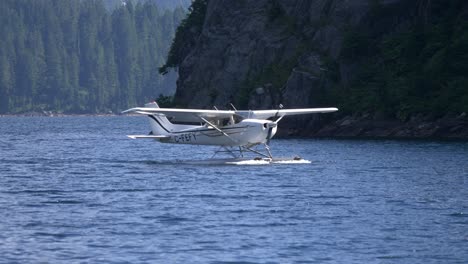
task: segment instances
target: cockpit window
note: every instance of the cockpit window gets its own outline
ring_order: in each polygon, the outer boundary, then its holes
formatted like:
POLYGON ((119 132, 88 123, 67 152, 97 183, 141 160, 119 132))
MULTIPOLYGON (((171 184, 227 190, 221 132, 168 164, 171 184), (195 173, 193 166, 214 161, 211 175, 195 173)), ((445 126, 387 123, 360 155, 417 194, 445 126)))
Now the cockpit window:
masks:
POLYGON ((240 122, 244 119, 242 116, 238 115, 233 115, 234 123, 235 124, 239 123, 240 122))
MULTIPOLYGON (((244 119, 242 116, 236 115, 234 115, 229 118, 210 120, 209 121, 209 122, 218 127, 220 127, 232 125, 236 124, 240 122, 244 119)), ((207 127, 211 127, 211 125, 207 123, 203 123, 203 125, 207 127)))
POLYGON ((230 124, 232 124, 231 120, 232 121, 231 119, 223 119, 222 122, 222 126, 232 125, 230 124))

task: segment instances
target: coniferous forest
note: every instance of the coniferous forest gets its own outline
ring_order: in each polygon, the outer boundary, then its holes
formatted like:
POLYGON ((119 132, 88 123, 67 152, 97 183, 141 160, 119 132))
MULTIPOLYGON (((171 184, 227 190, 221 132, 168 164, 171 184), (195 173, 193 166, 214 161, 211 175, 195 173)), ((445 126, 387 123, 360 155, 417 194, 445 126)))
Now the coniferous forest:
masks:
POLYGON ((158 75, 158 69, 165 61, 167 52, 179 22, 185 17, 186 11, 180 7, 173 10, 161 9, 152 2, 134 4, 130 1, 117 7, 111 11, 107 10, 101 0, 66 1, 58 0, 1 0, 0 8, 0 113, 19 113, 33 111, 50 110, 66 113, 98 113, 121 110, 144 102, 153 98, 168 85, 169 77, 158 75))

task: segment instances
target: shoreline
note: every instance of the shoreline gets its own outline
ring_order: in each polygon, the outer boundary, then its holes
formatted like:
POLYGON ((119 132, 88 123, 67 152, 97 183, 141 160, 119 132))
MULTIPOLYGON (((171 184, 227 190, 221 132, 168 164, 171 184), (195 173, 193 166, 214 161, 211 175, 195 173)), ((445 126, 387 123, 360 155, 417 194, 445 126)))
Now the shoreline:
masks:
POLYGON ((420 115, 416 115, 405 121, 394 119, 384 119, 374 118, 369 115, 349 115, 338 119, 328 120, 312 120, 304 122, 285 122, 282 130, 276 135, 281 137, 290 136, 314 138, 353 139, 382 139, 411 140, 468 140, 468 116, 464 113, 457 116, 446 116, 438 118, 433 118, 429 116, 420 115))
MULTIPOLYGON (((455 141, 468 141, 468 119, 467 115, 462 115, 455 117, 444 117, 437 119, 430 119, 423 117, 416 117, 406 121, 379 119, 376 120, 365 116, 358 117, 354 116, 347 116, 337 120, 330 120, 326 122, 314 120, 302 123, 293 122, 293 120, 285 121, 276 134, 276 138, 330 139, 341 140, 416 140, 455 141)), ((48 118, 67 117, 106 117, 129 116, 139 116, 141 115, 129 114, 124 115, 114 113, 78 114, 40 113, 11 114, 1 114, 0 118, 25 117, 44 117, 48 118)))

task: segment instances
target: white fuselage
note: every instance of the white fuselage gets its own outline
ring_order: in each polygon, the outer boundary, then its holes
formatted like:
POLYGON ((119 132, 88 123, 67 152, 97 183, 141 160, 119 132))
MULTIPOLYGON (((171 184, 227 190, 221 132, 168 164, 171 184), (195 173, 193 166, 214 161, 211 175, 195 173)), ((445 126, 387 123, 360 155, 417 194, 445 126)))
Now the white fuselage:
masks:
MULTIPOLYGON (((167 138, 159 139, 163 143, 189 144, 200 145, 238 146, 254 145, 267 142, 268 132, 273 123, 271 120, 245 119, 236 124, 228 125, 220 127, 218 128, 225 133, 223 133, 209 125, 197 126, 184 126, 185 129, 178 131, 172 131, 167 134, 167 138)), ((276 124, 272 129, 270 137, 273 137, 277 130, 276 124)))

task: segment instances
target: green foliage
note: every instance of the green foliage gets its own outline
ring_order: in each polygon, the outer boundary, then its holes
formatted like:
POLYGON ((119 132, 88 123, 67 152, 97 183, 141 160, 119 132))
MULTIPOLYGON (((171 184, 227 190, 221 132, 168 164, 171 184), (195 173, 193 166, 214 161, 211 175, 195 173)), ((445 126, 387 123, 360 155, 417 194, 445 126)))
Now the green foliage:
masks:
POLYGON ((342 49, 340 54, 341 58, 348 62, 360 59, 369 55, 370 51, 369 50, 372 44, 370 36, 361 31, 357 30, 349 30, 351 29, 345 31, 343 39, 342 49))
MULTIPOLYGON (((341 58, 348 63, 358 63, 359 68, 348 88, 342 90, 342 104, 345 111, 382 113, 389 117, 396 117, 404 120, 414 113, 424 113, 436 115, 444 115, 448 113, 458 113, 468 111, 468 85, 467 81, 468 63, 468 21, 466 15, 461 15, 462 10, 466 10, 467 5, 464 1, 456 0, 447 2, 439 0, 428 2, 423 13, 410 20, 407 26, 397 31, 383 30, 377 27, 368 29, 358 28, 349 31, 345 34, 341 58)), ((375 8, 380 15, 373 16, 369 24, 382 25, 388 20, 383 14, 393 17, 404 14, 404 10, 394 10, 395 14, 381 8, 375 8)), ((422 9, 415 2, 412 7, 422 9)))
POLYGON ((278 2, 278 0, 269 0, 268 5, 268 21, 271 22, 275 21, 275 20, 285 16, 285 12, 281 6, 278 2))
POLYGON ((249 77, 246 79, 240 89, 239 93, 236 94, 235 101, 236 105, 240 107, 247 107, 248 101, 251 93, 254 89, 267 84, 271 84, 272 93, 279 92, 281 88, 283 88, 287 80, 290 75, 293 68, 297 63, 298 56, 295 57, 285 62, 281 62, 273 63, 264 68, 260 73, 249 77))
POLYGON ((173 98, 172 96, 165 96, 162 94, 160 94, 156 100, 157 104, 158 102, 159 107, 164 108, 169 108, 174 107, 173 98))
POLYGON ((291 16, 289 16, 278 1, 279 0, 270 0, 267 4, 268 27, 275 28, 281 28, 284 35, 293 35, 298 33, 298 29, 295 18, 291 16))
POLYGON ((49 110, 68 112, 93 112, 118 111, 153 98, 154 94, 164 78, 157 74, 158 66, 162 64, 177 26, 184 13, 179 9, 161 12, 155 4, 139 2, 134 6, 131 1, 110 12, 105 9, 102 0, 63 1, 44 0, 40 1, 15 0, 0 1, 0 36, 0 109, 0 113, 12 113, 28 111, 49 110))
POLYGON ((205 18, 208 0, 194 0, 189 8, 189 12, 185 18, 181 22, 176 31, 175 36, 171 45, 166 62, 164 65, 159 68, 159 73, 163 74, 167 74, 170 68, 174 68, 178 66, 189 52, 194 45, 196 38, 201 32, 205 18))

